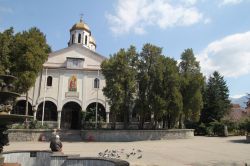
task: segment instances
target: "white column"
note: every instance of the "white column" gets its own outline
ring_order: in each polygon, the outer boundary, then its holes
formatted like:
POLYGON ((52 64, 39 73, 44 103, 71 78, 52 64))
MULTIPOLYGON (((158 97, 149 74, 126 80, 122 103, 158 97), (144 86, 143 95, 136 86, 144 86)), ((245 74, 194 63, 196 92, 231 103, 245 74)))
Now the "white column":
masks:
POLYGON ((58 120, 57 121, 58 125, 58 129, 62 128, 61 127, 61 112, 63 111, 59 110, 58 111, 58 120))
POLYGON ((36 118, 37 110, 33 110, 33 119, 35 122, 36 118))
POLYGON ((110 107, 107 100, 106 99, 105 97, 105 104, 106 118, 106 122, 109 123, 109 119, 110 107))
POLYGON ((62 102, 64 98, 64 96, 63 92, 65 93, 63 85, 64 79, 63 81, 64 73, 64 72, 60 70, 59 73, 59 80, 58 84, 57 99, 57 108, 58 110, 62 110, 62 102))
POLYGON ((86 98, 87 95, 87 85, 86 76, 87 78, 86 74, 88 73, 84 72, 83 74, 82 81, 82 110, 87 111, 85 110, 87 106, 86 105, 87 96, 86 98))
POLYGON ((109 123, 109 112, 106 112, 106 123, 109 123))
POLYGON ((45 76, 44 89, 43 105, 42 114, 42 125, 43 127, 44 119, 44 113, 45 109, 46 99, 47 85, 47 67, 45 70, 45 76))
POLYGON ((35 121, 36 120, 36 116, 37 112, 36 106, 33 105, 32 107, 33 115, 33 120, 35 121))

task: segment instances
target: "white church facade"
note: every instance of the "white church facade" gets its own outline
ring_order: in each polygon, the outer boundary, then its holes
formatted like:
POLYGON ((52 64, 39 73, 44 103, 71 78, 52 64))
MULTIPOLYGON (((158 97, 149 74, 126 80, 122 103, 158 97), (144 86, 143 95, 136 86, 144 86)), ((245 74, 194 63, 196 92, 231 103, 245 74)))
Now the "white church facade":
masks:
MULTIPOLYGON (((74 24, 70 30, 70 38, 68 43, 68 47, 51 53, 49 54, 48 59, 43 65, 43 70, 37 78, 34 87, 31 88, 28 93, 29 109, 29 114, 34 115, 34 119, 41 121, 48 122, 59 128, 72 129, 80 129, 84 116, 86 120, 94 122, 96 117, 98 121, 109 122, 109 106, 102 90, 105 85, 105 80, 100 70, 101 70, 100 65, 106 58, 95 51, 96 47, 95 41, 87 24, 86 25, 81 18, 79 23, 74 24), (95 115, 95 110, 97 110, 97 116, 95 115)), ((17 111, 20 113, 24 111, 26 97, 23 95, 17 99, 17 103, 14 112, 17 111)))

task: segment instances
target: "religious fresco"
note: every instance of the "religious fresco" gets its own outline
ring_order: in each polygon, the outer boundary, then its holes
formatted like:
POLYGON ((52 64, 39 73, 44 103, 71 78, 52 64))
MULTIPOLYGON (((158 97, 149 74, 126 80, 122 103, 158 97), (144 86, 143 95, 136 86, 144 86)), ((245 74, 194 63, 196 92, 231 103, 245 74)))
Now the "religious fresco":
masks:
POLYGON ((77 79, 76 75, 74 75, 70 77, 69 80, 68 91, 75 92, 77 91, 77 79))

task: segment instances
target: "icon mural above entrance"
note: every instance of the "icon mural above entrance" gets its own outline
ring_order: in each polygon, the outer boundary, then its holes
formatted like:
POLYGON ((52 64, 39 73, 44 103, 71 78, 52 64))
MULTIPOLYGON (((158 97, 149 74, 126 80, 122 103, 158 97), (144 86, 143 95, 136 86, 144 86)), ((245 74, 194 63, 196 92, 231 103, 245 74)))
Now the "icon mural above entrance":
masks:
POLYGON ((77 91, 77 79, 76 75, 74 75, 69 78, 69 82, 68 91, 75 92, 77 91))

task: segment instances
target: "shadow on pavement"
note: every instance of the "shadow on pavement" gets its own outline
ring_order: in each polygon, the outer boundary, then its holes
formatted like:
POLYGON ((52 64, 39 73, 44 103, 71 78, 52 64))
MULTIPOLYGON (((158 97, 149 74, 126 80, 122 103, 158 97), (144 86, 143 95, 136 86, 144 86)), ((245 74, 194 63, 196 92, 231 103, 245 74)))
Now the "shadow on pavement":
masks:
POLYGON ((237 140, 230 140, 230 142, 235 143, 249 144, 250 143, 245 140, 247 139, 241 139, 237 140))

